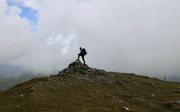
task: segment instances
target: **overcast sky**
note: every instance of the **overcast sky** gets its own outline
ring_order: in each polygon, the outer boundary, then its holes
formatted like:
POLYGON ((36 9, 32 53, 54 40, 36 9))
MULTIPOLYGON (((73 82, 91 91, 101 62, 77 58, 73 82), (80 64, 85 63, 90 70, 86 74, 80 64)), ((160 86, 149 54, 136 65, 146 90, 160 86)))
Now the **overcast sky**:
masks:
POLYGON ((85 58, 87 63, 90 67, 104 69, 108 71, 128 72, 145 75, 144 74, 155 76, 171 75, 175 76, 179 76, 180 72, 180 7, 179 8, 180 0, 0 0, 0 65, 10 65, 23 67, 24 69, 31 70, 37 73, 52 73, 61 70, 76 59, 79 52, 79 47, 81 46, 86 48, 88 54, 85 58))

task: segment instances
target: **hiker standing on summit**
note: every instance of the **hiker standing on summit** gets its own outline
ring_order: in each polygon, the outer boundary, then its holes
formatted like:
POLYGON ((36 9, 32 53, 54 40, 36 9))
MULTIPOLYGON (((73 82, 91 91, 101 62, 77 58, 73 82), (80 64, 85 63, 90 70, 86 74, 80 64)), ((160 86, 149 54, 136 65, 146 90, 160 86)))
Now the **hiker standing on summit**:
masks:
POLYGON ((78 55, 78 61, 80 56, 81 56, 85 66, 85 61, 84 57, 87 53, 85 49, 85 48, 80 47, 80 53, 78 55))

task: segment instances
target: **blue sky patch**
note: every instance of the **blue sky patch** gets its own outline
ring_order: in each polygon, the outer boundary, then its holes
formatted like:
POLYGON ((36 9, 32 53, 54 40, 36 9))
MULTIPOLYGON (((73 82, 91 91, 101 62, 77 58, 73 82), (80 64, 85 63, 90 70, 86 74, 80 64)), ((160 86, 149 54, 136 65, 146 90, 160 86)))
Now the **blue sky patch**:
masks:
POLYGON ((19 16, 23 18, 23 17, 28 19, 29 20, 31 25, 33 25, 33 26, 37 24, 38 20, 37 13, 39 12, 36 10, 31 9, 33 8, 25 7, 21 7, 22 11, 19 16))
POLYGON ((18 15, 22 18, 27 18, 29 20, 29 24, 32 26, 36 26, 38 22, 38 15, 37 17, 38 11, 29 7, 26 7, 21 4, 21 3, 13 1, 14 0, 8 0, 7 3, 9 6, 16 6, 22 10, 20 14, 18 15))

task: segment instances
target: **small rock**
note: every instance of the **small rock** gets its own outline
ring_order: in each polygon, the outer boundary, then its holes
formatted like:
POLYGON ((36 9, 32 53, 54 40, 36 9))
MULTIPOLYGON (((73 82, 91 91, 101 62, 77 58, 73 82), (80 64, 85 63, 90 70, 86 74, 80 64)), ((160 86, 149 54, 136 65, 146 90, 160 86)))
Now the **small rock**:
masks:
POLYGON ((178 103, 176 104, 180 105, 180 100, 175 102, 178 103))
POLYGON ((35 87, 32 87, 31 90, 35 91, 35 87))
POLYGON ((22 94, 20 95, 21 99, 24 95, 22 94))
POLYGON ((42 82, 40 81, 39 82, 42 86, 42 82))
POLYGON ((156 88, 158 87, 154 84, 151 84, 156 88))
POLYGON ((130 111, 130 109, 126 107, 123 107, 125 110, 130 111))
POLYGON ((132 98, 132 96, 128 94, 124 94, 126 95, 122 95, 127 98, 132 98))

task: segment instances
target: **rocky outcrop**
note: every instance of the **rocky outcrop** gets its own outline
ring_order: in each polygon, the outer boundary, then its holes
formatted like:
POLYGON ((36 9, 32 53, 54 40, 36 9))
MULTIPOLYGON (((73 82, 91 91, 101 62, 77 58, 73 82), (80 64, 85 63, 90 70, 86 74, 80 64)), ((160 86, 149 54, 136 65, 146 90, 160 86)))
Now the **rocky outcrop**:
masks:
POLYGON ((70 64, 69 65, 69 66, 61 71, 60 70, 58 75, 105 75, 107 72, 105 70, 95 69, 97 68, 92 68, 87 65, 82 64, 79 60, 77 60, 75 61, 70 64))

